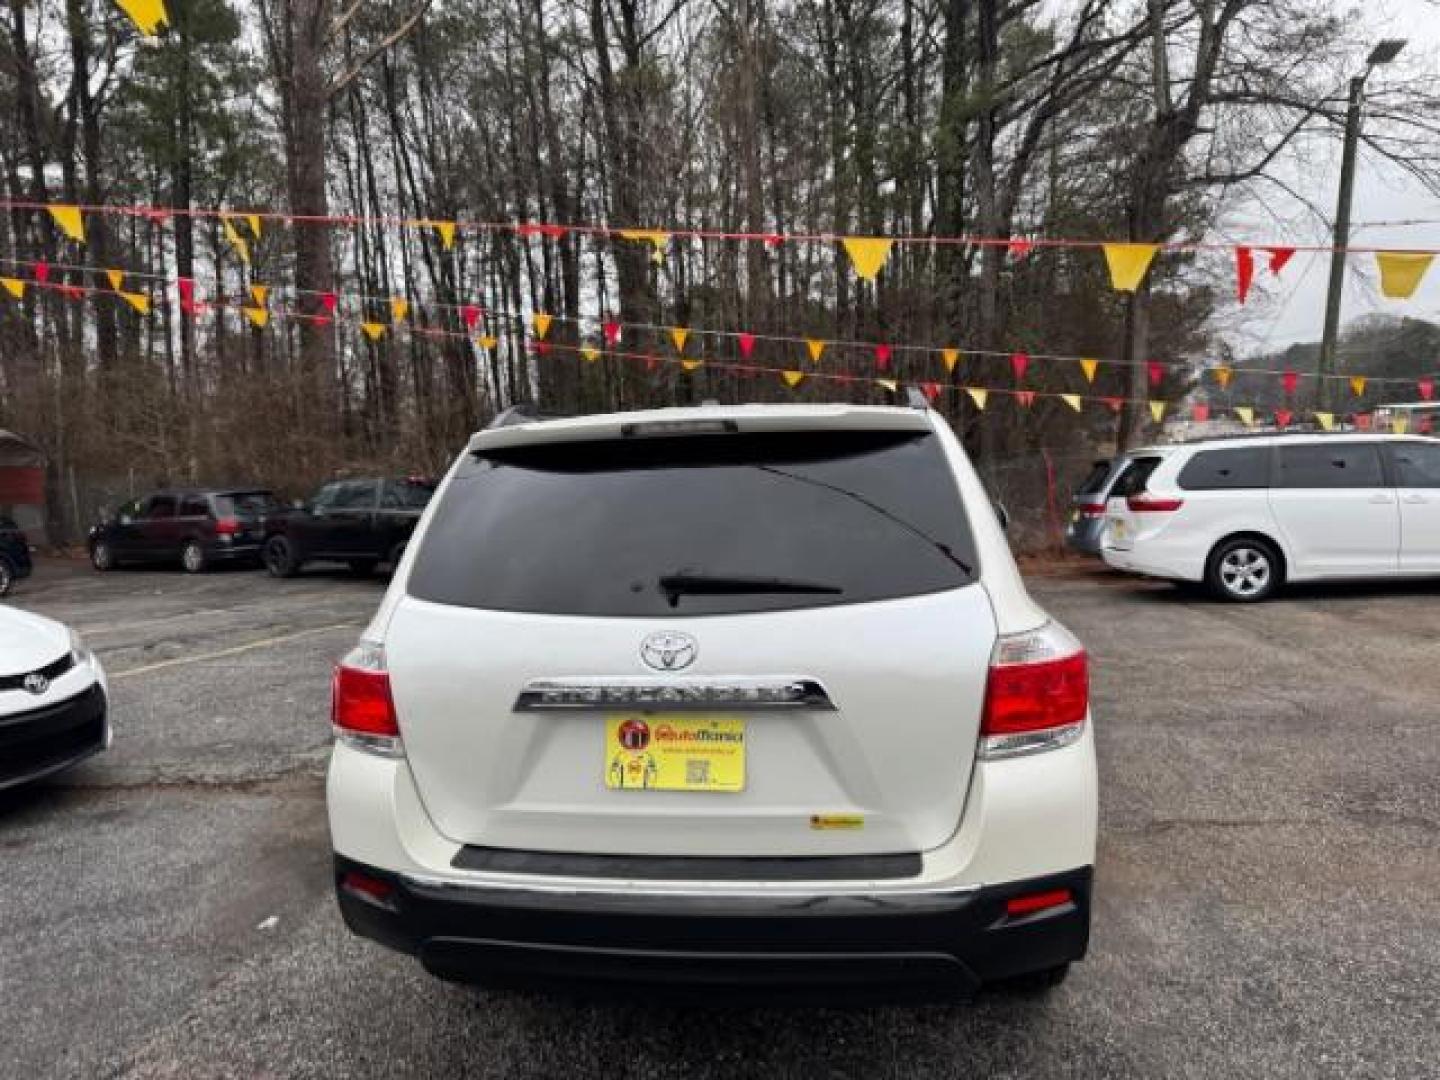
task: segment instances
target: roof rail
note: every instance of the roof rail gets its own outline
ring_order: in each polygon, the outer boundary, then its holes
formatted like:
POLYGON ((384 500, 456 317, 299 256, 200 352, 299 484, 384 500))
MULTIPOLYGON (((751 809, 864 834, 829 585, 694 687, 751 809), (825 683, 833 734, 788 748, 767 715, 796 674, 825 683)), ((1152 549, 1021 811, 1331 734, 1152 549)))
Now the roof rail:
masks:
POLYGON ((920 411, 930 411, 930 402, 922 390, 914 386, 907 386, 906 391, 906 396, 908 407, 920 411))

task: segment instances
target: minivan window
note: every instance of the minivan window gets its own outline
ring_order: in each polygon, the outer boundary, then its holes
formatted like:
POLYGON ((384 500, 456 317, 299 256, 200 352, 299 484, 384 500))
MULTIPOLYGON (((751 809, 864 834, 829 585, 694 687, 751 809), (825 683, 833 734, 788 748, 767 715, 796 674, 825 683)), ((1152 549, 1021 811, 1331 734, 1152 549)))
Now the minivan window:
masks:
POLYGON ((1268 488, 1269 484, 1269 451, 1266 447, 1250 446, 1199 451, 1181 470, 1176 483, 1181 489, 1196 491, 1268 488))
POLYGON ((974 581, 975 549, 956 483, 938 438, 927 432, 808 432, 704 435, 538 444, 472 456, 460 466, 435 512, 409 580, 413 596, 438 603, 517 612, 601 616, 657 617, 783 610, 907 597, 961 587, 974 581))
POLYGON ((215 496, 214 500, 217 514, 222 517, 259 517, 278 512, 281 508, 281 504, 275 495, 267 490, 253 492, 236 492, 215 496))
POLYGON ((1082 496, 1102 493, 1112 470, 1112 462, 1108 460, 1102 460, 1094 463, 1091 471, 1078 489, 1078 495, 1082 496))
POLYGON ((1126 498, 1143 492, 1150 476, 1160 464, 1162 459, 1156 455, 1131 459, 1110 490, 1109 498, 1126 498))
POLYGON ((179 512, 179 517, 194 518, 206 517, 210 511, 204 497, 185 497, 181 504, 179 512))
POLYGON ((1368 488, 1385 486, 1378 447, 1370 443, 1336 443, 1285 444, 1279 448, 1277 487, 1291 489, 1319 489, 1368 488))
POLYGON ((147 519, 167 519, 175 517, 176 511, 176 500, 173 496, 163 495, 152 497, 147 504, 144 515, 147 519))
POLYGON ((1440 443, 1400 442, 1392 445, 1392 454, 1396 466, 1398 486, 1406 488, 1440 488, 1440 443))

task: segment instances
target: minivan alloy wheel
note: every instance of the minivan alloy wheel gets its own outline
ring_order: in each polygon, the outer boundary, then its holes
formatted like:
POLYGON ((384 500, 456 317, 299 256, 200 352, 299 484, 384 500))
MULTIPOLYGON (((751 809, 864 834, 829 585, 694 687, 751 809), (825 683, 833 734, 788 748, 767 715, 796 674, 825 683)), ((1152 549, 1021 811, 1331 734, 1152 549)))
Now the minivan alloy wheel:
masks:
POLYGON ((182 565, 186 572, 194 574, 200 572, 204 569, 205 561, 204 552, 198 544, 192 541, 186 544, 182 551, 182 565))
POLYGON ((1248 598, 1262 592, 1269 586, 1273 570, 1268 554, 1256 547, 1242 546, 1231 549, 1222 557, 1219 568, 1220 579, 1227 591, 1236 596, 1248 598))

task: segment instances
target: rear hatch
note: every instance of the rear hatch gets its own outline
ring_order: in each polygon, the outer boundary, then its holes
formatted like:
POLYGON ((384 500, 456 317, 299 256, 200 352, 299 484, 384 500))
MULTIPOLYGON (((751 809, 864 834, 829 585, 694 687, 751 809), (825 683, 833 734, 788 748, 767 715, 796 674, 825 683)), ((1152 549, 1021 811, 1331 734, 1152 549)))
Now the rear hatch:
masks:
POLYGON ((955 480, 937 436, 900 415, 901 430, 746 431, 731 423, 724 432, 526 444, 468 454, 434 511, 384 641, 406 751, 422 800, 440 832, 459 843, 528 850, 704 856, 866 854, 930 849, 944 842, 958 826, 972 767, 996 622, 976 577, 974 548, 955 480))
POLYGON ((1148 511, 1133 501, 1145 497, 1149 479, 1164 458, 1158 454, 1141 454, 1129 459, 1111 487, 1106 504, 1106 529, 1103 544, 1109 548, 1122 551, 1132 550, 1137 538, 1154 520, 1148 511))
POLYGON ((219 527, 234 537, 234 542, 244 544, 259 544, 264 538, 264 528, 267 517, 280 513, 283 509, 283 505, 274 494, 268 491, 240 491, 214 495, 214 507, 217 523, 225 523, 219 527))

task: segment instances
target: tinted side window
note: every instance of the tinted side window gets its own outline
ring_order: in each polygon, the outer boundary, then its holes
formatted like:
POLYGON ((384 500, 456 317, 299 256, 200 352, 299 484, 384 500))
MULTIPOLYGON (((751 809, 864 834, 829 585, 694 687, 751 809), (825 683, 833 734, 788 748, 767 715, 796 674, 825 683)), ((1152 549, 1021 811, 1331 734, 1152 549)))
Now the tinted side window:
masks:
POLYGON ((375 508, 378 485, 376 481, 342 481, 324 487, 316 500, 316 507, 334 511, 345 510, 369 510, 375 508))
POLYGON ((1378 448, 1375 444, 1357 443, 1318 443, 1295 445, 1283 445, 1278 449, 1279 463, 1277 487, 1293 489, 1331 489, 1380 487, 1385 486, 1378 448))
POLYGON ((384 485, 381 503, 382 509, 393 510, 408 510, 415 511, 424 509, 433 493, 433 489, 427 485, 409 481, 390 481, 384 485))
POLYGON ((1392 444, 1392 454, 1396 466, 1398 486, 1411 488, 1440 488, 1440 443, 1418 443, 1403 442, 1392 444))
POLYGON ((153 496, 147 504, 143 516, 149 519, 164 519, 173 518, 176 514, 176 499, 172 496, 153 496))
POLYGON ((1126 498, 1143 492, 1148 479, 1161 462, 1160 457, 1141 457, 1130 461, 1109 492, 1109 498, 1126 498))
POLYGON ((182 501, 179 511, 179 517, 208 517, 209 510, 205 499, 198 497, 187 497, 182 501))
POLYGON ((1267 488, 1269 484, 1269 448, 1255 446, 1200 451, 1182 468, 1176 482, 1181 489, 1196 491, 1267 488))
POLYGON ((975 551, 957 486, 938 439, 927 433, 837 431, 651 438, 533 446, 498 451, 464 461, 436 511, 410 580, 411 595, 438 603, 530 613, 659 617, 784 610, 920 595, 969 585, 974 579, 975 551))

